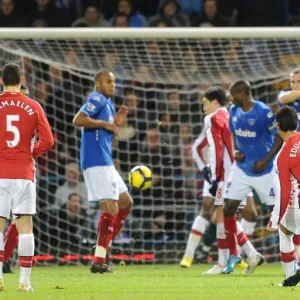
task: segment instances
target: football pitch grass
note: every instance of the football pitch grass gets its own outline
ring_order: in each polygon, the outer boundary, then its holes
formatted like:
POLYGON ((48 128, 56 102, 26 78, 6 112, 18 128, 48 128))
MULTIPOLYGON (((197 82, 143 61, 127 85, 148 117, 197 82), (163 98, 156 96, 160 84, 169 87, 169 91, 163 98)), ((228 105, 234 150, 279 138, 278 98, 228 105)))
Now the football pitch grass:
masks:
POLYGON ((35 292, 21 293, 17 291, 18 273, 12 274, 4 274, 5 291, 0 292, 0 299, 73 299, 120 299, 124 300, 139 299, 215 299, 219 300, 230 299, 246 300, 271 299, 300 299, 300 286, 284 288, 276 286, 283 278, 283 272, 279 264, 273 265, 269 264, 258 268, 253 275, 244 275, 239 267, 235 272, 229 275, 201 276, 202 272, 208 270, 211 265, 195 265, 189 269, 182 269, 176 265, 142 265, 114 266, 115 274, 91 274, 88 267, 79 267, 75 266, 67 267, 37 267, 33 269, 31 277, 35 292))

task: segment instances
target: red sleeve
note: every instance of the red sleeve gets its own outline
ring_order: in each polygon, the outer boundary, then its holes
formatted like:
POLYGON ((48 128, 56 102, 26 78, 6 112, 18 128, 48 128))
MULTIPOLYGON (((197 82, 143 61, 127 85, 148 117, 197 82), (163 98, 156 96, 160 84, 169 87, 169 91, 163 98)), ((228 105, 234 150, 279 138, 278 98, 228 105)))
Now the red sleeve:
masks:
POLYGON ((37 111, 38 117, 38 122, 37 129, 38 141, 34 146, 33 153, 33 157, 35 158, 42 155, 54 146, 54 138, 49 123, 45 114, 41 106, 39 104, 38 107, 37 111))
POLYGON ((211 119, 211 127, 209 131, 210 131, 212 144, 212 150, 214 151, 213 156, 211 160, 212 164, 211 166, 212 170, 212 176, 213 180, 215 180, 222 181, 224 176, 223 167, 223 154, 224 144, 222 136, 221 128, 217 118, 214 115, 211 119))

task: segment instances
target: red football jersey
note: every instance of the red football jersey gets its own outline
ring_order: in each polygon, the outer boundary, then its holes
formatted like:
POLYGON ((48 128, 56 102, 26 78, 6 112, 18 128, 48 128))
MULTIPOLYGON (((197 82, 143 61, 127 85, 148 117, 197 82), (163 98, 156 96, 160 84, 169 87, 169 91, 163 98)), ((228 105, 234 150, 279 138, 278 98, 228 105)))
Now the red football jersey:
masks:
POLYGON ((278 189, 275 206, 271 218, 271 224, 273 227, 277 227, 284 214, 286 211, 287 207, 290 207, 298 209, 300 208, 300 133, 297 133, 292 137, 287 140, 284 144, 282 148, 277 156, 275 167, 277 167, 278 177, 278 181, 277 183, 278 189))
POLYGON ((233 153, 231 134, 229 127, 229 114, 226 108, 222 107, 215 112, 211 114, 206 116, 204 120, 204 129, 197 140, 194 142, 192 152, 193 150, 193 157, 201 171, 205 166, 207 162, 211 167, 212 173, 212 179, 215 180, 222 181, 226 180, 229 174, 231 166, 234 160, 233 153), (202 155, 202 149, 208 145, 208 161, 204 163, 204 159, 202 155))
POLYGON ((34 162, 33 158, 41 155, 54 146, 54 140, 49 123, 42 108, 39 103, 19 93, 4 92, 0 97, 0 178, 5 179, 23 179, 34 180, 35 174, 34 162), (38 142, 34 144, 36 134, 38 137, 38 142))

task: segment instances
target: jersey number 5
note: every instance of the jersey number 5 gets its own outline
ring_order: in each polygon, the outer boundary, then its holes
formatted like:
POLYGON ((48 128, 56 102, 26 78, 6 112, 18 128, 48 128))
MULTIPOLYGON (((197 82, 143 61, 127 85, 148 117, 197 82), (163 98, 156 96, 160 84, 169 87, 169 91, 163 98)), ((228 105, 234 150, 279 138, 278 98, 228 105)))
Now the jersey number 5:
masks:
POLYGON ((12 132, 14 137, 13 136, 13 140, 7 141, 6 140, 8 147, 12 148, 15 147, 19 143, 20 139, 20 133, 19 129, 15 126, 14 127, 13 122, 18 121, 19 121, 19 115, 7 115, 6 118, 6 131, 8 132, 12 132))

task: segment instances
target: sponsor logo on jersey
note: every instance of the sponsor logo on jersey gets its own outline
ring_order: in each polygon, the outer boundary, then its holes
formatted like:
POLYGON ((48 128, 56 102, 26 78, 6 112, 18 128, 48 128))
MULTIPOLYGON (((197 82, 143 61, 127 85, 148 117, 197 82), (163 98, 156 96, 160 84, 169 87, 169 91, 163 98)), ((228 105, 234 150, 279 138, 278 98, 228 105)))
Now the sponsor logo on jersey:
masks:
POLYGON ((252 126, 255 124, 256 120, 254 119, 248 119, 248 123, 251 127, 252 126))
POLYGON ((235 134, 238 136, 243 137, 255 138, 256 136, 256 132, 254 131, 247 130, 243 130, 240 128, 239 128, 235 130, 235 134))

